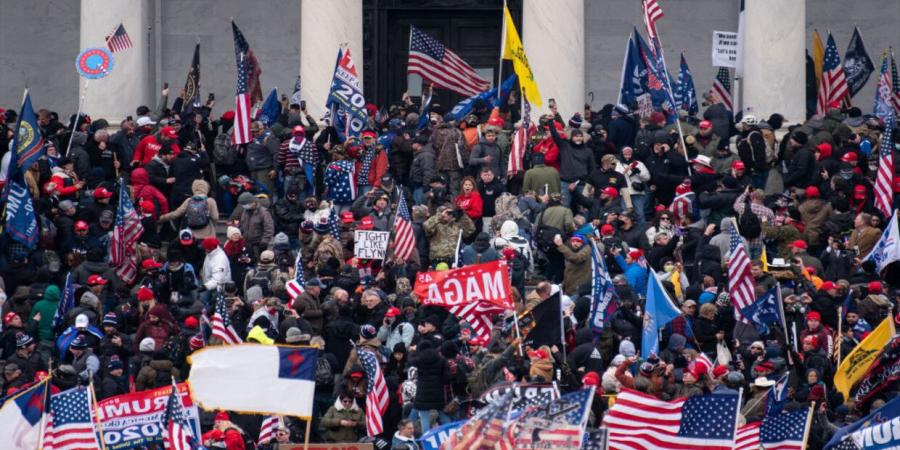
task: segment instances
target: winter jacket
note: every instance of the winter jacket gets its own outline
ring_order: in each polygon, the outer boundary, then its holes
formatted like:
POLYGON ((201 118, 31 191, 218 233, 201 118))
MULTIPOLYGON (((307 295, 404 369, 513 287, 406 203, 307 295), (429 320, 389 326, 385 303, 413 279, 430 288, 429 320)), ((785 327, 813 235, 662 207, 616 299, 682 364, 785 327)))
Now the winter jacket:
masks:
POLYGON ((813 173, 815 165, 815 157, 812 151, 806 145, 796 150, 787 165, 788 170, 784 176, 784 184, 785 188, 795 187, 802 188, 809 186, 811 181, 815 182, 815 174, 813 173))
POLYGON ((569 183, 585 179, 595 167, 594 155, 590 148, 583 143, 578 145, 574 144, 571 139, 565 140, 561 137, 555 127, 549 127, 551 135, 560 152, 560 179, 569 183))
POLYGON ((380 180, 383 175, 387 173, 389 162, 385 151, 375 147, 368 147, 361 151, 359 155, 356 155, 357 159, 355 163, 355 167, 357 179, 358 186, 380 186, 380 180), (362 175, 362 169, 363 165, 362 160, 363 156, 362 152, 374 152, 369 168, 367 176, 365 180, 360 178, 362 175))
POLYGON ((737 142, 738 155, 744 163, 750 173, 760 173, 765 171, 769 168, 766 159, 766 144, 761 132, 758 128, 753 127, 749 130, 743 132, 737 142))
POLYGON ((252 171, 261 170, 270 170, 275 168, 275 158, 279 150, 280 142, 272 133, 270 130, 266 130, 262 135, 254 138, 247 144, 246 151, 246 164, 248 169, 252 171))
POLYGON ((298 314, 309 322, 313 329, 315 335, 321 335, 324 323, 324 314, 318 299, 314 297, 308 292, 304 292, 295 299, 293 305, 298 314))
POLYGON ((223 286, 227 282, 232 280, 230 264, 228 257, 220 246, 207 254, 202 265, 202 281, 207 289, 214 289, 219 286, 223 286))
POLYGON ((477 220, 481 218, 483 213, 483 202, 481 196, 477 190, 474 190, 468 193, 460 193, 454 200, 454 204, 459 208, 465 212, 465 214, 473 220, 477 220))
POLYGON ((185 151, 178 155, 173 161, 171 165, 171 176, 175 178, 175 183, 173 184, 170 196, 172 205, 178 204, 184 200, 190 198, 194 190, 193 185, 194 181, 203 179, 205 171, 209 169, 210 161, 208 154, 204 151, 199 152, 185 151))
MULTIPOLYGON (((208 207, 210 219, 206 226, 191 230, 197 240, 201 240, 207 237, 216 236, 216 224, 219 219, 219 215, 216 200, 208 196, 210 188, 208 183, 203 180, 193 180, 192 185, 192 194, 199 200, 205 199, 208 207)), ((164 222, 183 218, 193 197, 183 201, 178 208, 167 214, 160 216, 159 222, 164 222)), ((244 237, 248 236, 244 233, 244 237)))
POLYGON ((464 239, 472 235, 475 231, 475 226, 472 220, 467 214, 463 214, 460 218, 448 223, 442 223, 440 215, 433 215, 422 225, 430 244, 430 258, 433 262, 437 260, 441 260, 447 262, 452 261, 456 256, 456 247, 460 230, 462 230, 464 239))
POLYGON ((283 232, 290 236, 296 236, 299 228, 304 219, 304 206, 298 201, 292 201, 285 197, 277 201, 273 208, 276 232, 283 232))
POLYGON ((805 225, 805 232, 809 244, 815 245, 820 242, 823 226, 830 216, 833 210, 830 203, 818 198, 807 199, 807 200, 800 204, 798 209, 801 214, 802 221, 805 225))
POLYGON ((413 187, 423 187, 427 186, 432 178, 437 174, 435 150, 430 143, 421 147, 414 155, 409 173, 410 181, 413 187))
POLYGON ((259 204, 258 206, 252 209, 244 209, 241 215, 239 223, 239 227, 248 245, 255 251, 259 252, 272 246, 272 241, 274 234, 274 222, 268 209, 259 204))
POLYGON ((619 266, 623 271, 627 281, 634 291, 641 293, 646 292, 646 288, 648 277, 648 269, 641 266, 638 262, 628 263, 626 261, 621 255, 616 255, 615 260, 619 266))
POLYGON ((536 194, 543 195, 546 187, 548 194, 556 194, 560 193, 561 183, 560 174, 555 168, 542 164, 537 164, 525 172, 523 184, 522 188, 522 192, 535 192, 536 194))
POLYGON ((499 146, 496 142, 490 143, 482 138, 479 143, 473 147, 468 160, 468 165, 480 173, 481 168, 487 167, 492 170, 496 177, 500 177, 504 175, 505 171, 501 171, 501 158, 502 154, 499 146), (488 161, 488 156, 491 160, 488 161))
POLYGON ((593 342, 593 333, 590 327, 583 327, 578 330, 575 335, 575 347, 567 356, 566 360, 570 369, 579 373, 585 373, 591 371, 602 373, 603 369, 603 359, 600 352, 593 342))
POLYGON ((556 247, 565 259, 565 268, 564 275, 563 292, 570 294, 577 293, 580 287, 591 279, 591 251, 589 246, 584 245, 576 250, 570 246, 570 244, 565 243, 556 247))
POLYGON ((174 366, 171 360, 165 359, 151 360, 150 363, 141 368, 135 379, 135 390, 140 391, 161 387, 159 381, 167 379, 170 380, 172 376, 179 380, 179 371, 174 366), (171 374, 171 376, 165 376, 166 373, 171 374))
POLYGON ((449 365, 435 348, 419 349, 410 360, 410 365, 418 368, 418 376, 416 386, 416 396, 412 406, 416 409, 421 410, 442 410, 446 405, 449 399, 445 396, 445 391, 452 378, 449 365))
POLYGON ((464 168, 468 159, 468 153, 463 136, 457 128, 450 124, 443 123, 436 127, 431 136, 431 143, 437 154, 437 169, 441 171, 456 171, 464 168))
POLYGON ((31 321, 39 312, 41 316, 38 322, 38 337, 40 341, 44 341, 53 342, 55 337, 53 329, 53 319, 58 307, 58 303, 60 299, 60 291, 58 287, 54 285, 50 285, 45 289, 43 298, 33 305, 31 312, 31 321))
POLYGON ((343 406, 339 397, 321 419, 321 426, 326 429, 326 439, 330 442, 356 442, 366 429, 365 417, 362 411, 354 400, 349 408, 343 406), (348 420, 356 423, 354 427, 349 427, 341 425, 342 420, 348 420))
POLYGON ((154 215, 155 219, 161 215, 169 212, 169 203, 165 196, 154 186, 150 184, 149 176, 146 169, 140 167, 134 169, 131 174, 132 194, 135 203, 139 203, 143 200, 148 200, 154 203, 156 209, 154 215))
MULTIPOLYGON (((158 139, 158 135, 155 134, 144 137, 138 145, 134 153, 134 157, 133 161, 138 161, 140 167, 146 166, 158 153, 162 146, 158 139)), ((181 150, 177 143, 171 143, 174 156, 177 156, 181 150)))

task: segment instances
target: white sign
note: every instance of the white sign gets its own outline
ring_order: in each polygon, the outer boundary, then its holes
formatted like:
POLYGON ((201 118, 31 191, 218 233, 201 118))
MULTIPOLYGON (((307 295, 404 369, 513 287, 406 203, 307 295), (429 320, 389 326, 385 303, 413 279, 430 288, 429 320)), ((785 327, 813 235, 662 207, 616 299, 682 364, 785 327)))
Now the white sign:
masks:
POLYGON ((645 119, 649 117, 654 111, 651 94, 646 93, 640 95, 636 98, 638 106, 638 112, 640 117, 645 119))
POLYGON ((354 253, 357 258, 368 259, 384 259, 387 251, 390 232, 384 231, 354 230, 354 253))
POLYGON ((713 31, 712 44, 712 66, 717 67, 737 67, 740 56, 739 41, 737 32, 713 31))

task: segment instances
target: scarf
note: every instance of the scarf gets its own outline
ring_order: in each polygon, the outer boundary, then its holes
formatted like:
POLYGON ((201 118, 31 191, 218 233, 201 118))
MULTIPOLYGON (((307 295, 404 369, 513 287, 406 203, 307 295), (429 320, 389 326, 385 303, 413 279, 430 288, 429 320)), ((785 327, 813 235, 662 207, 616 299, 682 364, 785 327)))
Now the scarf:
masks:
POLYGON ((301 165, 303 164, 303 159, 300 153, 306 144, 306 140, 305 135, 299 142, 296 138, 292 138, 289 143, 289 150, 292 155, 297 158, 301 165))
POLYGON ((360 156, 361 166, 358 178, 358 184, 367 186, 370 185, 368 178, 370 169, 375 156, 375 150, 373 147, 365 146, 360 156))

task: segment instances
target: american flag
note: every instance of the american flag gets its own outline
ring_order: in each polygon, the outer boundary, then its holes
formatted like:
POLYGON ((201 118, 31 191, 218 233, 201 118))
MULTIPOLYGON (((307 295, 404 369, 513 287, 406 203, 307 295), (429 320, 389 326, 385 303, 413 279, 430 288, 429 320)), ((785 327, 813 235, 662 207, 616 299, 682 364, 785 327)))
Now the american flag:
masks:
POLYGON ((374 436, 383 432, 383 425, 382 416, 385 412, 389 403, 389 397, 388 390, 377 356, 373 353, 369 351, 361 349, 357 349, 359 359, 367 376, 366 418, 367 435, 374 436))
POLYGON ((891 81, 892 91, 891 102, 895 110, 900 114, 900 75, 898 75, 898 71, 895 58, 893 49, 891 47, 891 81))
POLYGON ((816 114, 824 115, 831 103, 840 103, 845 97, 849 96, 849 90, 846 79, 835 42, 832 35, 830 33, 827 40, 823 64, 821 79, 818 90, 816 114))
POLYGON ((234 124, 234 130, 232 138, 234 144, 242 144, 250 142, 252 138, 250 131, 251 114, 252 104, 262 100, 262 95, 259 83, 259 65, 254 54, 245 38, 234 22, 232 24, 237 71, 236 86, 236 102, 234 124))
POLYGON ((882 135, 882 140, 879 151, 879 161, 877 175, 874 188, 875 198, 875 206, 887 217, 891 217, 893 206, 893 187, 895 167, 894 168, 893 153, 894 145, 892 141, 892 133, 896 124, 896 120, 894 114, 889 114, 885 120, 885 129, 882 135))
POLYGON ((512 176, 519 172, 524 170, 524 165, 523 158, 527 150, 530 124, 530 103, 523 96, 522 100, 523 104, 523 118, 519 129, 514 133, 508 164, 508 176, 512 176))
POLYGON ((340 242, 341 235, 339 218, 333 203, 330 208, 329 217, 329 232, 336 241, 340 242))
POLYGON ((505 309, 489 302, 483 301, 472 301, 472 302, 455 305, 448 308, 449 312, 459 319, 464 320, 470 324, 476 335, 481 336, 486 336, 489 340, 492 334, 493 318, 495 314, 503 313, 505 309))
POLYGON ((277 416, 269 416, 263 420, 261 426, 259 435, 257 443, 259 445, 265 444, 271 441, 274 437, 277 429, 280 423, 280 418, 277 416))
POLYGON ((410 42, 408 62, 408 73, 420 75, 424 79, 436 85, 456 92, 466 97, 473 96, 490 88, 490 82, 485 80, 468 64, 438 41, 411 25, 410 30, 410 42))
POLYGON ((609 430, 609 450, 627 449, 686 448, 701 450, 732 450, 738 405, 738 395, 708 395, 677 399, 671 402, 662 401, 652 396, 629 389, 623 388, 616 398, 616 402, 607 413, 603 421, 609 430))
POLYGON ((739 427, 735 439, 734 450, 755 450, 761 448, 783 450, 802 450, 809 408, 803 408, 792 412, 771 417, 766 417, 761 421, 750 423, 739 427))
POLYGON ((745 247, 735 227, 730 228, 730 243, 728 274, 729 293, 732 303, 735 307, 736 317, 741 317, 739 311, 755 301, 755 283, 750 271, 750 261, 745 247))
POLYGON ((516 421, 515 448, 532 448, 537 442, 549 444, 550 448, 564 449, 569 448, 581 448, 585 425, 590 415, 592 402, 595 398, 595 390, 592 388, 579 390, 562 396, 554 400, 532 408, 527 411, 516 421))
POLYGON ((885 53, 882 63, 878 82, 876 88, 873 107, 873 114, 883 121, 886 121, 888 115, 895 114, 892 102, 893 90, 890 69, 890 55, 885 53))
POLYGON ((77 387, 54 395, 50 398, 50 417, 44 428, 43 449, 48 450, 78 450, 94 448, 99 448, 94 428, 91 412, 90 392, 85 387, 77 387))
POLYGON ((416 248, 416 242, 414 233, 411 222, 411 218, 404 195, 400 193, 397 210, 394 220, 393 227, 394 234, 393 249, 395 255, 402 260, 406 260, 411 257, 416 248))
POLYGON ((118 277, 127 283, 133 282, 137 274, 137 256, 135 252, 135 244, 144 231, 140 218, 135 209, 123 179, 119 179, 120 188, 118 205, 115 224, 110 242, 110 260, 118 277))
POLYGON ((295 261, 294 270, 295 268, 294 278, 288 281, 285 286, 287 292, 292 301, 305 291, 305 273, 302 258, 302 250, 299 249, 295 261))
POLYGON ((70 270, 66 277, 61 299, 58 304, 58 306, 53 319, 53 330, 59 330, 66 322, 66 315, 75 305, 75 290, 72 281, 72 274, 70 270))
POLYGON ((169 450, 193 450, 197 448, 195 437, 192 434, 191 428, 186 418, 185 412, 180 398, 178 393, 178 389, 173 379, 171 392, 168 398, 166 408, 161 421, 162 436, 164 440, 165 448, 169 450))
POLYGON ((648 39, 652 40, 656 38, 656 30, 655 23, 664 16, 660 6, 656 0, 643 0, 643 18, 647 31, 648 39))
POLYGON ((120 23, 113 31, 110 35, 106 36, 105 40, 108 48, 113 53, 131 48, 133 45, 131 40, 122 23, 120 23))
POLYGON ((212 335, 221 339, 224 344, 241 344, 242 340, 232 326, 230 315, 226 309, 225 300, 223 292, 220 289, 217 294, 215 309, 211 318, 212 331, 212 335))
POLYGON ((731 79, 729 69, 725 67, 720 67, 714 80, 713 87, 713 91, 721 100, 723 104, 729 111, 733 111, 733 102, 731 92, 731 79))
POLYGON ((705 353, 699 352, 694 361, 693 364, 700 367, 703 373, 712 374, 713 367, 713 363, 705 353))
POLYGON ((454 434, 442 444, 441 450, 493 449, 496 444, 504 442, 508 437, 506 424, 510 410, 510 406, 514 399, 514 391, 509 391, 498 400, 489 404, 480 410, 454 434))

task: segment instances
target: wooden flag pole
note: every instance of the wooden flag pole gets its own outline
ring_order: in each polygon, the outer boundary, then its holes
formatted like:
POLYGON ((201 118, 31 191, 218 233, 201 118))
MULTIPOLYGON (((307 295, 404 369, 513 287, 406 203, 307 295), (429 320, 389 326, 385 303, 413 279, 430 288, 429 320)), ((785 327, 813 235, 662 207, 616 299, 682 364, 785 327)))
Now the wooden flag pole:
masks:
POLYGON ((507 1, 503 0, 503 10, 501 13, 501 41, 500 54, 498 68, 498 78, 497 85, 498 93, 497 98, 499 99, 501 95, 502 83, 502 73, 505 49, 506 33, 507 33, 506 26, 506 21, 507 1))
POLYGON ((85 79, 84 87, 80 95, 76 114, 72 125, 72 129, 69 137, 69 141, 67 146, 66 151, 62 156, 67 157, 69 152, 71 148, 74 137, 82 110, 89 83, 89 79, 85 79))
POLYGON ((311 424, 312 418, 310 417, 306 419, 306 423, 304 441, 303 448, 304 450, 308 450, 311 430, 311 424))
POLYGON ((40 428, 38 440, 38 445, 37 449, 39 450, 43 449, 44 443, 44 436, 46 429, 47 418, 51 415, 49 410, 43 410, 49 405, 49 398, 51 395, 51 387, 50 383, 52 378, 52 359, 48 361, 48 374, 47 379, 42 382, 47 383, 44 399, 42 405, 42 415, 40 424, 40 428))
POLYGON ((90 374, 91 376, 89 384, 89 392, 91 399, 91 407, 93 411, 96 418, 96 423, 99 436, 99 442, 102 450, 106 450, 106 448, 103 431, 102 422, 100 418, 100 412, 96 398, 95 390, 93 382, 93 374, 90 374))
POLYGON ((815 408, 817 407, 817 403, 813 401, 809 408, 809 410, 805 424, 804 435, 803 434, 802 444, 800 448, 807 448, 807 444, 809 436, 811 429, 811 423, 815 408))

